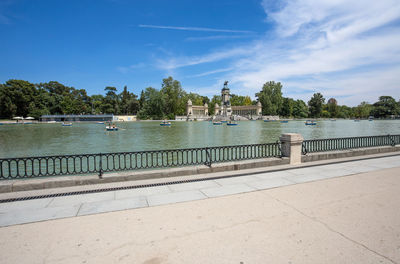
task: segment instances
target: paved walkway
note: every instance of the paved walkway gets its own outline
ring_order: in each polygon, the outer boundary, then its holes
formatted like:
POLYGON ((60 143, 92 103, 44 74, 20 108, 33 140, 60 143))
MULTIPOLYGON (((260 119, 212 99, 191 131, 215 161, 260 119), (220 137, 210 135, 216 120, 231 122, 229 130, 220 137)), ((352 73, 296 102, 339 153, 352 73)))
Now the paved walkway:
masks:
POLYGON ((365 172, 376 171, 383 168, 389 168, 400 167, 400 156, 387 157, 341 163, 294 169, 221 179, 162 186, 88 194, 39 199, 24 201, 5 203, 0 204, 0 226, 6 226, 55 219, 87 215, 123 210, 198 200, 269 189, 278 187, 355 174, 365 172))
POLYGON ((128 208, 143 207, 132 210, 126 210, 17 225, 0 228, 0 263, 138 263, 149 264, 172 263, 324 263, 400 263, 400 157, 391 157, 248 176, 220 180, 138 190, 105 193, 64 199, 50 199, 0 205, 2 225, 20 222, 26 222, 128 208), (282 185, 287 185, 280 188, 267 189, 282 185))

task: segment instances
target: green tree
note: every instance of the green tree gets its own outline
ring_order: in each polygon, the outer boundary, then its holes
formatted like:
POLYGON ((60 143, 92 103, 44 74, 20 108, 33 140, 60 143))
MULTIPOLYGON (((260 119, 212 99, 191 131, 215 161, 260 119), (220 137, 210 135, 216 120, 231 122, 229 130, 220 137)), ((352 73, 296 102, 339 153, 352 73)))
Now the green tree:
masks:
POLYGON ((29 108, 30 104, 34 101, 36 93, 37 93, 36 88, 32 83, 22 80, 8 80, 6 83, 0 86, 0 116, 7 118, 11 118, 14 116, 27 116, 29 112, 29 108))
POLYGON ((310 112, 310 117, 315 117, 317 118, 321 116, 323 104, 324 104, 325 100, 321 93, 314 93, 313 97, 312 97, 308 103, 310 112))
POLYGON ((124 115, 131 114, 135 114, 138 112, 139 108, 139 102, 137 99, 137 95, 133 94, 135 93, 131 93, 127 90, 127 86, 124 86, 124 90, 123 91, 119 96, 120 99, 119 114, 126 114, 124 115))
POLYGON ((140 95, 139 102, 139 108, 140 110, 143 106, 145 101, 145 95, 143 90, 142 90, 140 95))
POLYGON ((143 106, 140 110, 138 114, 139 119, 164 119, 166 116, 164 109, 166 109, 165 104, 166 106, 165 98, 163 94, 163 93, 156 89, 151 87, 148 87, 144 92, 143 97, 144 99, 143 106))
POLYGON ((117 89, 114 87, 107 86, 104 90, 106 91, 106 95, 103 100, 101 107, 103 113, 106 114, 118 114, 119 110, 119 99, 117 93, 117 89))
POLYGON ((374 103, 372 113, 374 117, 381 118, 385 118, 390 117, 390 116, 399 114, 399 106, 393 97, 389 96, 380 96, 378 102, 374 103))
POLYGON ((261 103, 263 107, 262 111, 263 115, 275 115, 279 114, 280 111, 282 106, 283 101, 282 92, 282 86, 280 82, 275 83, 274 81, 271 81, 264 84, 261 91, 258 93, 256 93, 256 96, 261 103))
POLYGON ((169 119, 173 119, 177 115, 184 115, 187 101, 186 103, 184 99, 186 94, 183 90, 179 81, 175 80, 170 76, 170 77, 163 79, 162 87, 160 91, 164 97, 165 103, 164 107, 165 107, 164 111, 167 115, 169 119))
POLYGON ((252 105, 252 101, 250 97, 249 96, 245 96, 244 103, 244 105, 248 106, 246 105, 252 105))
POLYGON ((302 100, 299 99, 299 100, 294 101, 293 108, 293 116, 299 118, 304 118, 308 117, 309 112, 306 103, 302 100))
POLYGON ((104 96, 102 95, 92 95, 90 99, 91 109, 91 113, 94 114, 102 114, 102 105, 104 98, 104 96))
POLYGON ((42 89, 48 92, 49 96, 49 99, 48 108, 51 114, 64 114, 62 107, 63 104, 65 106, 66 102, 62 103, 64 97, 69 95, 72 89, 58 82, 54 81, 51 81, 47 83, 40 83, 37 85, 39 89, 42 89))
POLYGON ((365 102, 361 102, 354 110, 354 114, 356 118, 367 118, 369 117, 373 107, 372 106, 372 105, 364 101, 365 102))
POLYGON ((295 104, 294 100, 291 98, 283 98, 283 104, 280 113, 280 115, 285 117, 289 117, 293 115, 294 104, 295 104))
POLYGON ((216 114, 215 113, 215 104, 219 104, 217 105, 221 106, 221 99, 222 99, 220 95, 214 95, 211 100, 209 104, 208 105, 209 114, 212 115, 216 114))
POLYGON ((354 113, 353 109, 350 107, 343 105, 337 107, 340 109, 338 111, 338 116, 336 117, 341 118, 350 118, 355 116, 354 113))

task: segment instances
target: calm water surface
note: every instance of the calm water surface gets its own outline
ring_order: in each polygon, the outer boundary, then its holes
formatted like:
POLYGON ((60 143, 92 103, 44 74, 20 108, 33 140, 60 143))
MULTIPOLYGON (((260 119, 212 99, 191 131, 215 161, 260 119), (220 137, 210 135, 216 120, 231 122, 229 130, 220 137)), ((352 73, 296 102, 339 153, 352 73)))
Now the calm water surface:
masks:
POLYGON ((50 124, 0 125, 0 158, 65 154, 95 153, 106 152, 124 152, 148 150, 197 147, 231 145, 275 142, 282 133, 300 133, 306 139, 396 134, 400 134, 400 120, 376 120, 371 122, 366 119, 356 123, 352 120, 344 120, 328 121, 318 121, 316 126, 305 126, 303 121, 289 121, 289 123, 254 121, 240 121, 238 126, 228 126, 224 124, 220 126, 215 126, 210 122, 172 122, 172 127, 161 127, 158 122, 145 121, 141 122, 118 123, 117 126, 122 129, 114 133, 105 131, 105 125, 93 123, 75 123, 70 127, 63 127, 60 123, 50 124))

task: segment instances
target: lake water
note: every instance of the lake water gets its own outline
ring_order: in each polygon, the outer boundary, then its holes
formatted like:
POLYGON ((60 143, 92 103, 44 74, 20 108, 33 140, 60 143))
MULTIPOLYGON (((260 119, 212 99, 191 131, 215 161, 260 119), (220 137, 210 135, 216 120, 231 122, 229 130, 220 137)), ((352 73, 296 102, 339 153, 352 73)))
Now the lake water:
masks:
POLYGON ((275 142, 282 133, 300 133, 306 139, 346 137, 394 134, 400 134, 400 120, 375 120, 371 122, 367 120, 356 122, 352 120, 318 121, 316 126, 306 126, 302 120, 285 122, 241 121, 238 126, 228 126, 224 124, 218 127, 209 122, 172 122, 172 127, 161 127, 157 121, 151 121, 116 123, 121 129, 115 132, 105 132, 105 125, 93 123, 75 123, 70 127, 63 127, 60 123, 48 124, 0 125, 0 158, 36 156, 49 155, 112 152, 126 152, 148 150, 231 145, 275 142))

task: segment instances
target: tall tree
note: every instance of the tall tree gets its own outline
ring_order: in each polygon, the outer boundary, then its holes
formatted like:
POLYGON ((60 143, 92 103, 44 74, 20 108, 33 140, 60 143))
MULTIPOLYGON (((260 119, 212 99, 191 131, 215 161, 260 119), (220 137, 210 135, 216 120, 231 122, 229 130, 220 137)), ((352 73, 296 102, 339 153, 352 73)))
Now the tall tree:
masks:
POLYGON ((304 118, 308 117, 309 113, 308 107, 304 101, 299 99, 299 100, 294 101, 293 108, 293 116, 296 117, 300 118, 304 118))
POLYGON ((372 112, 374 116, 380 118, 384 118, 389 117, 393 115, 397 115, 399 112, 399 106, 393 97, 389 96, 380 96, 378 102, 374 103, 372 112))
POLYGON ((256 96, 261 103, 263 107, 262 111, 263 115, 275 115, 279 114, 280 111, 282 106, 283 101, 282 92, 282 86, 280 82, 275 83, 274 81, 271 81, 264 84, 261 91, 258 93, 256 93, 256 96))
POLYGON ((364 101, 363 100, 356 108, 355 106, 354 113, 355 117, 360 118, 367 118, 369 117, 373 107, 372 106, 372 105, 364 101))
POLYGON ((222 99, 220 95, 214 95, 211 100, 209 104, 208 105, 208 111, 210 115, 214 115, 215 113, 215 104, 219 104, 217 105, 221 106, 221 99, 222 99))
POLYGON ((164 95, 158 90, 154 88, 150 87, 146 88, 143 95, 144 97, 144 101, 143 106, 140 110, 137 116, 141 119, 162 119, 166 117, 166 115, 164 111, 165 107, 166 104, 164 95))
POLYGON ((314 93, 314 94, 308 103, 310 112, 310 117, 315 117, 317 118, 321 116, 322 108, 325 101, 325 100, 321 93, 314 93))
POLYGON ((287 97, 283 98, 283 102, 282 107, 280 113, 280 115, 285 117, 289 117, 293 115, 294 101, 292 98, 285 98, 287 97))
POLYGON ((185 115, 185 108, 186 102, 184 102, 185 93, 183 90, 179 81, 175 80, 170 76, 170 77, 163 79, 161 91, 162 94, 165 98, 165 107, 164 111, 168 116, 169 119, 173 119, 177 115, 185 115))
POLYGON ((6 83, 0 86, 0 115, 6 118, 10 118, 14 116, 27 116, 29 112, 29 106, 34 100, 34 98, 37 92, 35 86, 31 83, 26 81, 20 80, 8 80, 6 83))
POLYGON ((102 105, 102 112, 106 114, 118 114, 119 110, 119 100, 117 93, 117 89, 114 87, 107 86, 104 90, 106 91, 106 95, 104 98, 102 105))

